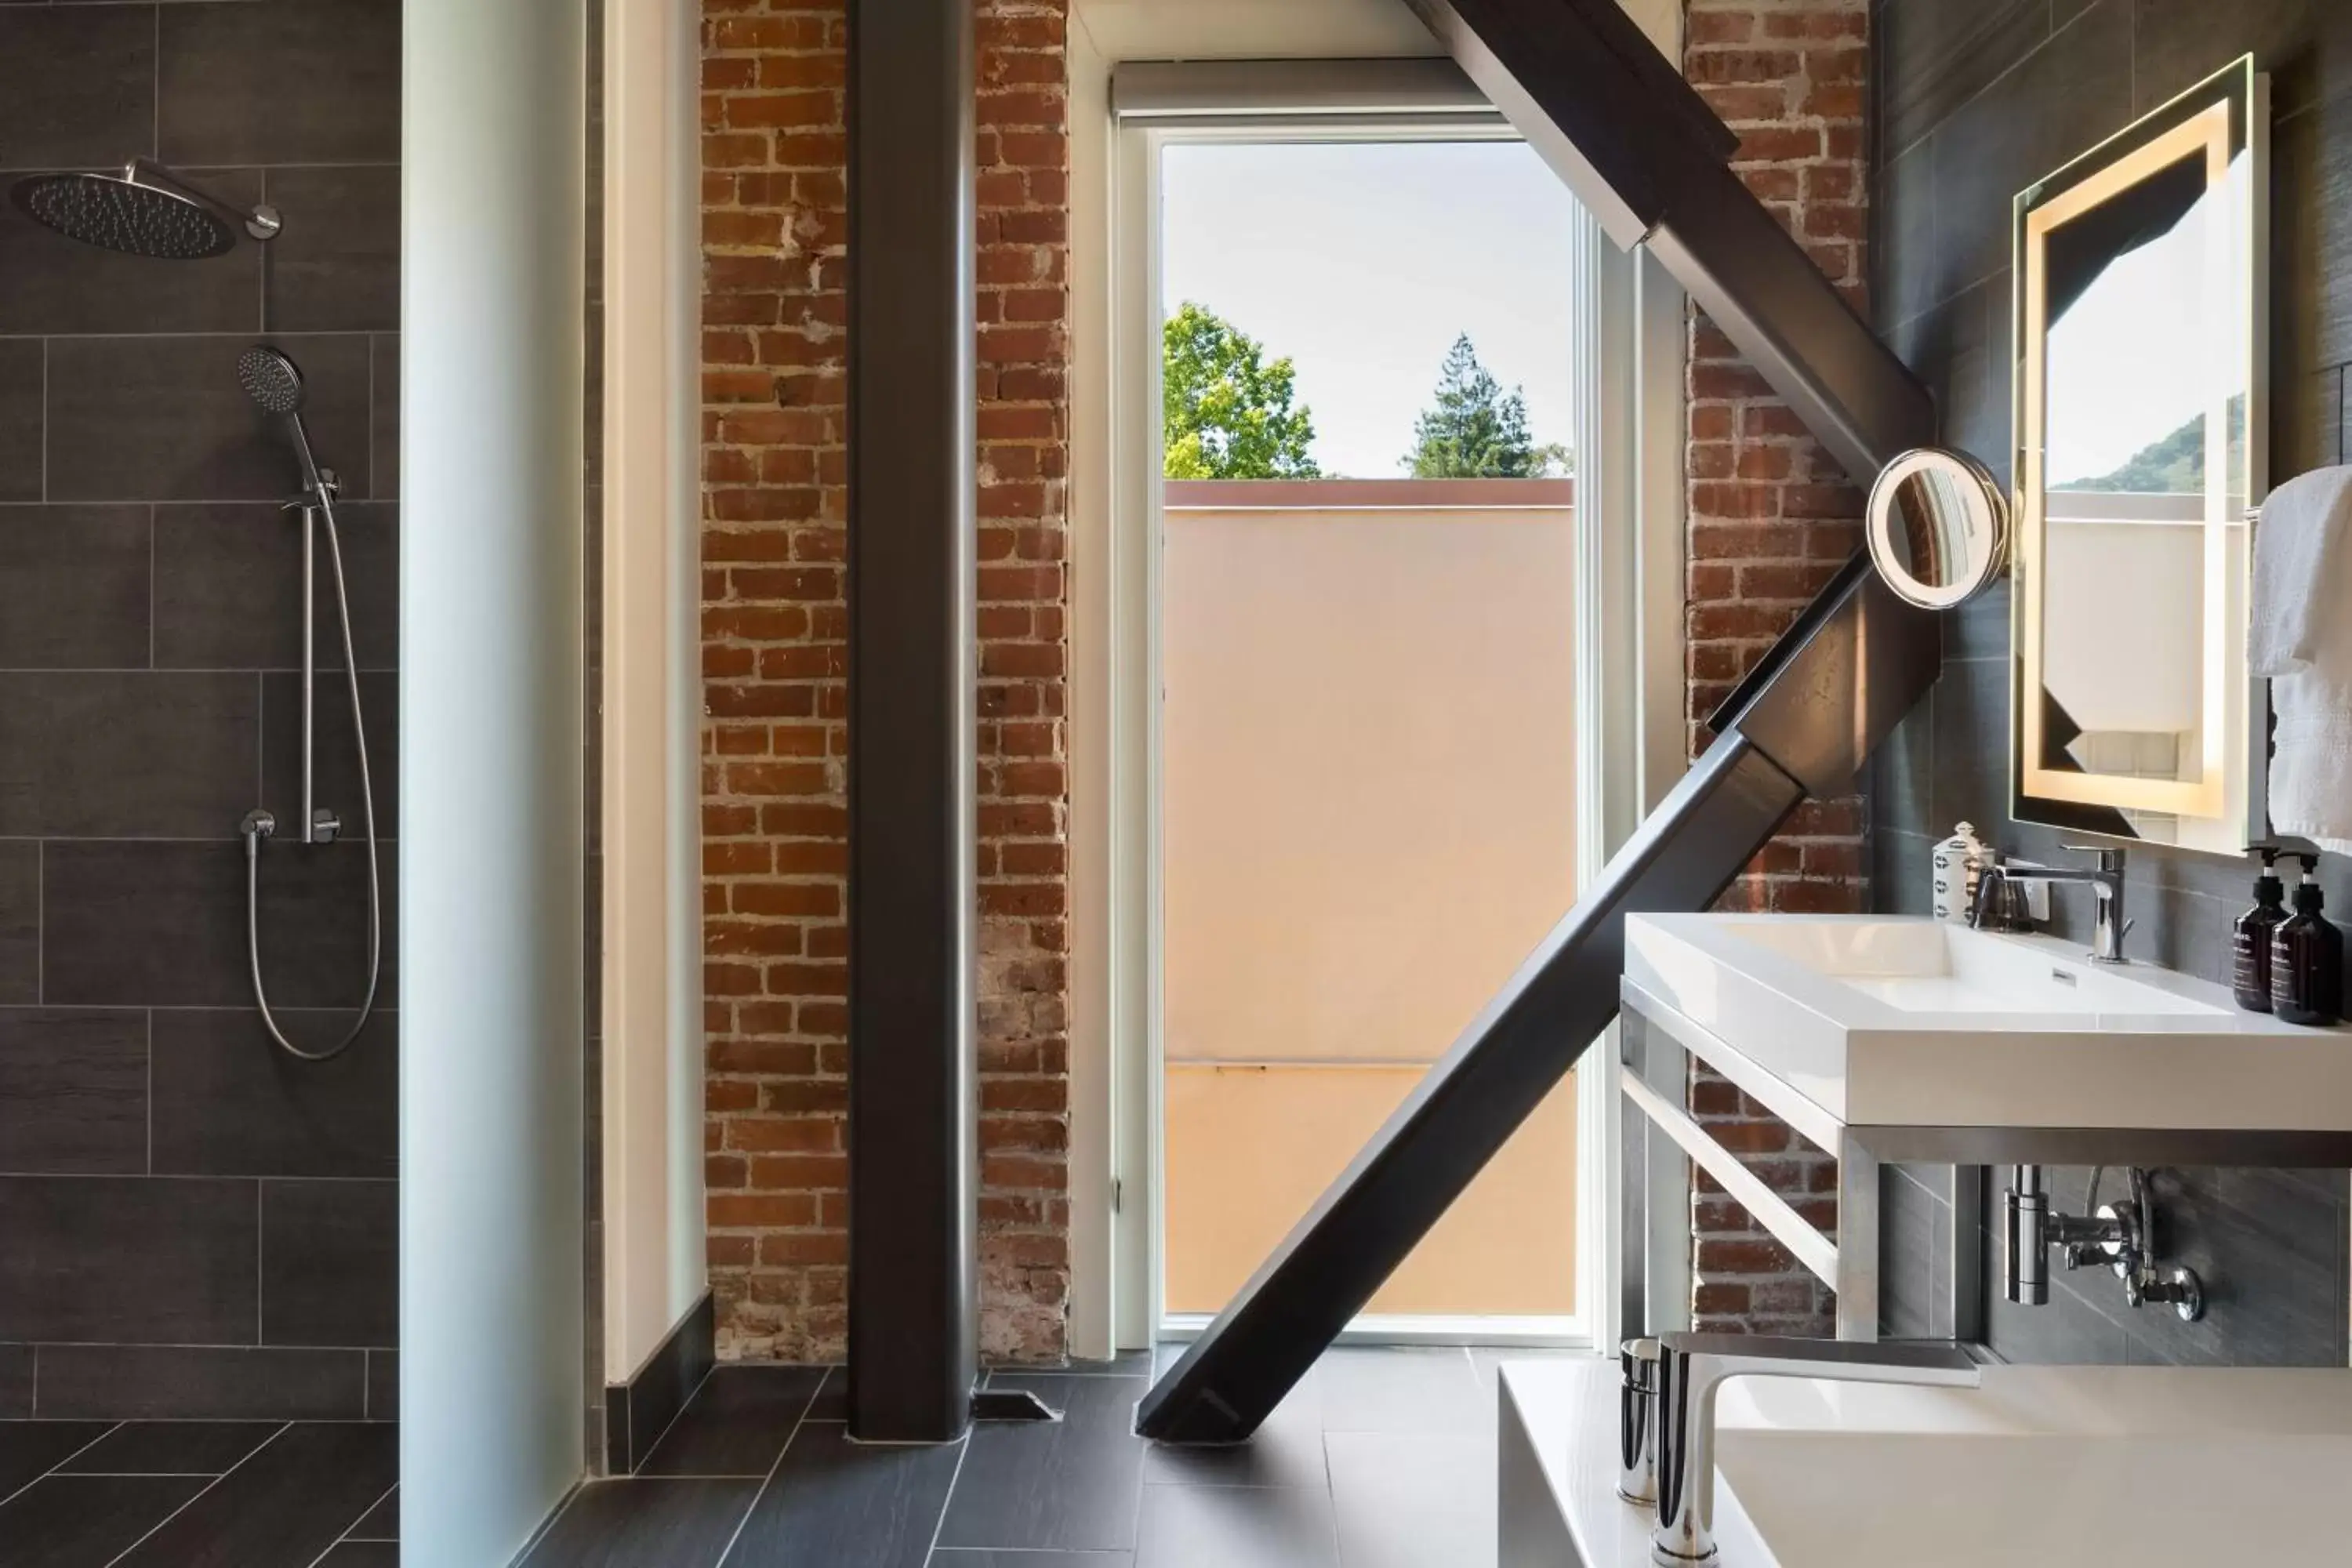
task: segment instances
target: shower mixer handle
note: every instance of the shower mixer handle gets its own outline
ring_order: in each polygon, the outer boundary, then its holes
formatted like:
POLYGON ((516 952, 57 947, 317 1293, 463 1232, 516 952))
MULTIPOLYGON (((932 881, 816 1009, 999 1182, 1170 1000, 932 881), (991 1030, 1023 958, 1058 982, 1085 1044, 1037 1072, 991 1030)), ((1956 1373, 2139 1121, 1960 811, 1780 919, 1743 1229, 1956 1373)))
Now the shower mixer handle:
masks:
POLYGON ((240 823, 239 831, 243 837, 248 860, 257 859, 259 856, 261 841, 274 836, 276 826, 275 816, 265 808, 257 807, 247 814, 240 823))

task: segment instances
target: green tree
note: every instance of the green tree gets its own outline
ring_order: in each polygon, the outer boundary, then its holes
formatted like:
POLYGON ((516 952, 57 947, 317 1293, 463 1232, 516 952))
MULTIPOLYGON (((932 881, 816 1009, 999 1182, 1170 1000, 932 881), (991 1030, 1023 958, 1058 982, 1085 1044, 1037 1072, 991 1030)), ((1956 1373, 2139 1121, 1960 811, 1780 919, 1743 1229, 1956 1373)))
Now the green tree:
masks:
POLYGON ((1165 477, 1175 479, 1312 479, 1320 473, 1308 451, 1315 434, 1308 407, 1294 406, 1294 363, 1286 357, 1265 363, 1262 345, 1203 307, 1187 300, 1163 326, 1163 425, 1165 477))
POLYGON ((1537 446, 1529 434, 1523 394, 1518 388, 1505 395, 1497 381, 1478 360, 1470 337, 1459 335, 1444 361, 1433 403, 1416 421, 1414 448, 1402 463, 1417 479, 1538 477, 1572 470, 1568 452, 1559 445, 1537 446))

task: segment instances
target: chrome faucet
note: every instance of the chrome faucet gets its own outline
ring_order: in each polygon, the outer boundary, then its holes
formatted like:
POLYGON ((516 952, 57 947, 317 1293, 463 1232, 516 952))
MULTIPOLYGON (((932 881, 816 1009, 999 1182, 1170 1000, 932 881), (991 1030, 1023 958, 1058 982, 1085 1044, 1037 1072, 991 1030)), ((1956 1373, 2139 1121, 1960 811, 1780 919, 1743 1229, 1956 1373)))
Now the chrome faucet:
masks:
POLYGON ((2121 945, 2131 923, 2124 918, 2125 852, 2116 848, 2068 845, 2068 851, 2095 855, 2095 863, 2088 867, 2053 867, 2011 859, 1986 868, 1979 877, 1969 918, 1970 926, 1980 928, 2000 885, 2010 882, 2078 883, 2090 887, 2095 899, 2092 962, 2112 964, 2126 963, 2121 945))
POLYGON ((1977 1363, 1957 1345, 1927 1342, 1865 1342, 1759 1336, 1683 1332, 1662 1336, 1658 1367, 1657 1501, 1651 1559, 1662 1568, 1686 1568, 1716 1562, 1718 1552, 1713 1535, 1717 1395, 1723 1382, 1743 1376, 1815 1378, 1832 1381, 1956 1387, 1977 1387, 1981 1378, 1977 1363))

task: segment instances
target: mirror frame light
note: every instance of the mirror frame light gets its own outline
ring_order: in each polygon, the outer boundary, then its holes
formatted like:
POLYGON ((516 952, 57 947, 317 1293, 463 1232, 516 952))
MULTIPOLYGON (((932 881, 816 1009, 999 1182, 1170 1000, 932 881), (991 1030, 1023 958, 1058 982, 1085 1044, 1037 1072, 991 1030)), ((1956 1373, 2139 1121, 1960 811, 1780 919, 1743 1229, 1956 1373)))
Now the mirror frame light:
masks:
POLYGON ((2012 227, 2016 343, 2012 406, 2015 488, 2012 630, 2012 815, 2016 819, 2114 837, 2113 812, 2137 811, 2220 824, 2236 842, 2151 841, 2231 854, 2266 836, 2266 684, 2243 674, 2244 576, 2251 556, 2250 515, 2267 488, 2268 79, 2248 54, 2016 195, 2012 227), (2047 506, 2045 472, 2047 249, 2050 233, 2142 182, 2192 158, 2204 161, 2207 190, 2224 196, 2214 247, 2227 253, 2227 297, 2215 312, 2234 366, 2206 415, 2200 713, 2221 720, 2204 723, 2198 779, 2166 780, 2063 770, 2045 765, 2043 647, 2047 506), (2244 500, 2231 505, 2227 402, 2242 388, 2245 412, 2244 500), (2241 135, 2251 167, 2236 200, 2229 198, 2233 145, 2241 135))
POLYGON ((1965 453, 1939 447, 1919 447, 1902 453, 1886 465, 1872 486, 1866 506, 1865 537, 1874 568, 1895 595, 1924 609, 1942 610, 1955 607, 1976 596, 1999 577, 2007 562, 2009 504, 1996 479, 1985 466, 1965 453), (1930 470, 1944 470, 1959 485, 1963 502, 1971 512, 1969 538, 1982 543, 1950 584, 1937 585, 1916 576, 1901 558, 1893 537, 1895 514, 1904 482, 1930 470))

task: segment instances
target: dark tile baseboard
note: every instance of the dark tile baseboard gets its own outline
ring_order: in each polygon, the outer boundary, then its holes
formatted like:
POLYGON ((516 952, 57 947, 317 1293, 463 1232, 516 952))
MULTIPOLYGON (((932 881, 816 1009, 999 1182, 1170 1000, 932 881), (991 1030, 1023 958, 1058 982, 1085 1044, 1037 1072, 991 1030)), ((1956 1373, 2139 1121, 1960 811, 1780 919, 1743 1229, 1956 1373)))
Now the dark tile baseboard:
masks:
POLYGON ((715 1315, 713 1297, 707 1290, 625 1383, 607 1386, 604 1408, 604 1473, 611 1476, 634 1475, 715 1363, 715 1315))
POLYGON ((390 1363, 391 1352, 354 1348, 52 1343, 0 1345, 0 1397, 13 1402, 29 1394, 29 1409, 6 1408, 1 1414, 46 1419, 352 1421, 388 1418, 390 1410, 371 1411, 367 1394, 371 1356, 390 1363))

